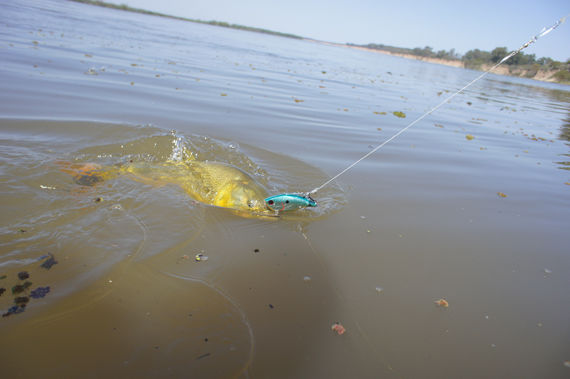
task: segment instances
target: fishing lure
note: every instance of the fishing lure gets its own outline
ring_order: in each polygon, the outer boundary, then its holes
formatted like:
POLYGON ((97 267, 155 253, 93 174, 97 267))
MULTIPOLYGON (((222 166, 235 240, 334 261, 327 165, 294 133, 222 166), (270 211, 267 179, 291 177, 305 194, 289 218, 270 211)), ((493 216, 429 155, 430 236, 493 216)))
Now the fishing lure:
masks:
POLYGON ((462 92, 506 61, 526 48, 535 43, 537 39, 549 33, 565 22, 566 17, 563 17, 549 28, 545 28, 518 49, 512 52, 506 56, 500 61, 479 76, 432 108, 377 146, 334 176, 318 187, 305 194, 282 194, 269 197, 265 199, 266 207, 277 212, 295 210, 308 207, 317 207, 317 203, 309 196, 316 193, 329 184, 377 151, 388 143, 396 138, 417 123, 434 112, 462 92))
POLYGON ((279 194, 266 198, 265 201, 266 206, 270 209, 277 212, 287 211, 291 211, 303 208, 310 207, 317 207, 317 202, 308 195, 298 194, 279 194))

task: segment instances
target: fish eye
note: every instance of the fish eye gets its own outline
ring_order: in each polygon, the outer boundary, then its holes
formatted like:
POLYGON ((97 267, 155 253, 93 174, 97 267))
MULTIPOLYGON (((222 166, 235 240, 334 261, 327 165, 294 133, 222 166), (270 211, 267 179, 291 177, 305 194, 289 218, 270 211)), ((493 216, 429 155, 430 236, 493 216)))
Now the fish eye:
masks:
POLYGON ((289 202, 289 200, 286 200, 285 203, 288 204, 289 202))
POLYGON ((274 201, 273 200, 269 200, 268 203, 269 205, 273 205, 274 203, 274 201))

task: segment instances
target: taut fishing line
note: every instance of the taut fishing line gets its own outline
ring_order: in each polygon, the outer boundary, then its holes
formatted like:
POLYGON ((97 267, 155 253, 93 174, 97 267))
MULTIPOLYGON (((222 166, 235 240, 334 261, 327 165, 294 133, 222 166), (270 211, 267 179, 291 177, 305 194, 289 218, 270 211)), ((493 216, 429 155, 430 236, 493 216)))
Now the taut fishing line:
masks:
POLYGON ((565 22, 567 16, 560 19, 549 28, 544 28, 536 35, 518 49, 513 51, 502 59, 497 63, 479 76, 445 99, 440 103, 422 115, 400 130, 344 169, 319 186, 310 191, 305 193, 289 194, 281 194, 269 197, 265 199, 267 207, 277 212, 287 211, 310 207, 316 207, 318 203, 310 196, 316 193, 329 184, 351 169, 359 163, 402 134, 417 123, 438 109, 479 80, 498 67, 509 59, 536 42, 538 38, 542 37, 549 33, 565 22))

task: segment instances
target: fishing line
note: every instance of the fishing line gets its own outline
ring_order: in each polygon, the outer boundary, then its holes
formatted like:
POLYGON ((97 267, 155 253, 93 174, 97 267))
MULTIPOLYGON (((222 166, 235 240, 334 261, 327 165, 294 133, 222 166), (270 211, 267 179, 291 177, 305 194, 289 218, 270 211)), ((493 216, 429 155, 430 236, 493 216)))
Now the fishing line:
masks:
POLYGON ((518 49, 513 51, 500 60, 500 61, 486 71, 457 91, 445 99, 440 103, 422 115, 400 130, 344 169, 319 186, 308 192, 299 194, 282 194, 269 197, 265 201, 267 206, 271 209, 277 212, 292 210, 308 207, 316 207, 316 202, 310 197, 348 171, 409 129, 423 119, 434 112, 459 94, 478 81, 505 62, 525 49, 542 37, 549 33, 565 22, 568 16, 564 16, 548 28, 544 28, 518 49))
POLYGON ((438 109, 446 103, 475 83, 509 59, 519 53, 524 49, 536 42, 537 39, 549 33, 563 23, 567 16, 557 21, 555 24, 548 28, 543 28, 540 33, 532 37, 529 41, 525 43, 518 49, 512 52, 499 61, 499 62, 466 85, 448 97, 440 103, 416 119, 389 138, 364 155, 356 161, 318 187, 317 187, 306 194, 309 195, 314 194, 351 169, 363 160, 365 159, 396 138, 417 123, 438 109))

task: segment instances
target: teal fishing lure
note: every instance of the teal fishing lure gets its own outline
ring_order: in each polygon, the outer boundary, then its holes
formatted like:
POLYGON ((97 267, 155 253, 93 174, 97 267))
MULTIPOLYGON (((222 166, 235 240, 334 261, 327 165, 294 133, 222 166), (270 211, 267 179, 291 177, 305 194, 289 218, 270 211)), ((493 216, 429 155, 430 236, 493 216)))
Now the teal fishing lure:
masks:
POLYGON ((270 209, 277 212, 287 211, 291 211, 303 208, 310 207, 316 207, 317 205, 316 201, 312 199, 309 195, 295 194, 281 194, 266 198, 265 201, 266 206, 270 209))

